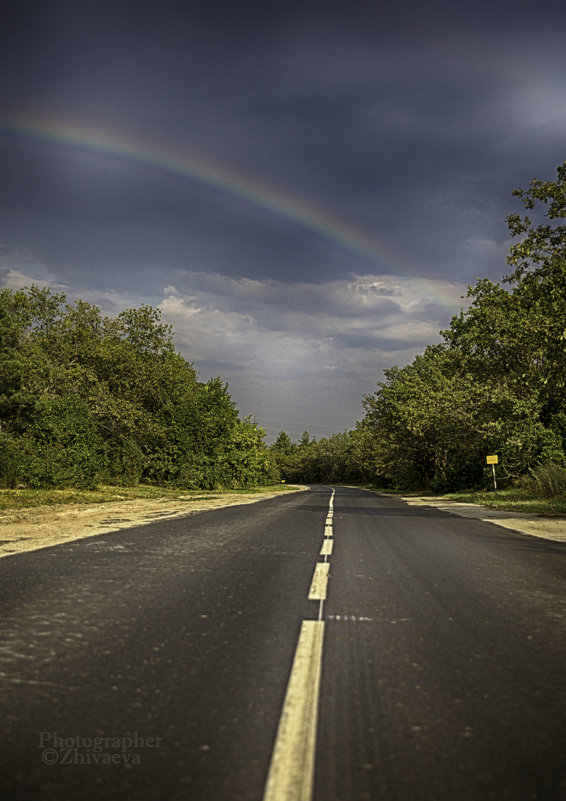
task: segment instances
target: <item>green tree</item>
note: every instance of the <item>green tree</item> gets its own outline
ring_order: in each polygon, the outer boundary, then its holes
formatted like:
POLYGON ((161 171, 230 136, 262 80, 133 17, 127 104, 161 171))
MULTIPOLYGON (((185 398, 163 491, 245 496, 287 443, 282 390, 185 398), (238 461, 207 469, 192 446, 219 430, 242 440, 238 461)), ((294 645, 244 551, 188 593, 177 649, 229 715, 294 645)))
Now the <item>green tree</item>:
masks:
POLYGON ((517 189, 512 194, 520 199, 527 211, 534 211, 540 222, 533 221, 528 215, 511 214, 507 219, 510 235, 519 240, 512 245, 507 261, 514 271, 505 280, 516 285, 528 318, 528 329, 539 345, 536 355, 536 369, 527 376, 536 382, 541 402, 541 420, 552 428, 556 417, 564 414, 566 381, 566 325, 564 313, 566 306, 566 225, 557 221, 566 219, 566 162, 557 168, 556 181, 531 180, 529 190, 517 189))
POLYGON ((566 447, 566 329, 564 319, 566 304, 566 226, 557 221, 566 217, 566 164, 559 167, 557 181, 532 181, 529 190, 514 190, 528 211, 535 210, 540 220, 534 223, 528 216, 510 215, 507 220, 512 237, 520 239, 511 247, 508 262, 515 270, 506 279, 509 290, 484 278, 468 289, 471 306, 453 318, 442 345, 428 348, 407 367, 388 369, 374 396, 365 397, 366 416, 359 432, 378 474, 398 485, 451 488, 461 482, 474 483, 481 477, 486 452, 500 453, 502 472, 512 479, 543 461, 564 464, 566 447))
POLYGON ((477 479, 476 464, 481 473, 482 440, 478 430, 479 408, 484 400, 482 389, 471 376, 454 370, 445 348, 437 346, 429 348, 411 364, 402 369, 395 367, 385 371, 386 380, 378 385, 379 389, 375 395, 363 398, 366 411, 365 431, 372 434, 375 442, 374 453, 378 474, 396 486, 448 489, 477 479))
POLYGON ((264 431, 238 419, 238 412, 221 378, 199 383, 194 366, 174 350, 171 327, 162 322, 160 312, 148 306, 126 310, 114 318, 104 317, 97 307, 80 300, 70 305, 63 294, 33 287, 16 291, 0 290, 0 483, 10 487, 19 481, 37 486, 93 485, 97 481, 134 483, 145 481, 188 487, 245 486, 266 481, 275 468, 263 442, 264 431))
POLYGON ((272 446, 272 451, 280 457, 286 457, 296 452, 297 446, 291 439, 287 433, 281 430, 272 446))

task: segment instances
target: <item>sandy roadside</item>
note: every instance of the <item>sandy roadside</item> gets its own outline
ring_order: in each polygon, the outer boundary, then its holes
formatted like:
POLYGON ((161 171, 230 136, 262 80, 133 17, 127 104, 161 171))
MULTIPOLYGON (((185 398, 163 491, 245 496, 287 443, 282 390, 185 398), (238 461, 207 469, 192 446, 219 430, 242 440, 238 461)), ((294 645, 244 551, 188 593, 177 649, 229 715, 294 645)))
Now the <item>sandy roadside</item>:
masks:
POLYGON ((516 531, 533 536, 557 541, 566 542, 566 516, 550 518, 536 515, 499 511, 486 507, 469 503, 463 503, 432 497, 407 497, 399 496, 410 505, 430 506, 463 517, 472 517, 516 531))
MULTIPOLYGON (((63 504, 0 512, 0 558, 101 534, 150 523, 163 519, 189 516, 205 510, 257 502, 282 494, 259 492, 245 495, 226 493, 214 499, 204 497, 196 500, 187 495, 187 500, 166 498, 151 500, 140 499, 125 501, 115 501, 98 504, 63 504)), ((305 491, 308 487, 299 487, 296 491, 305 491)))

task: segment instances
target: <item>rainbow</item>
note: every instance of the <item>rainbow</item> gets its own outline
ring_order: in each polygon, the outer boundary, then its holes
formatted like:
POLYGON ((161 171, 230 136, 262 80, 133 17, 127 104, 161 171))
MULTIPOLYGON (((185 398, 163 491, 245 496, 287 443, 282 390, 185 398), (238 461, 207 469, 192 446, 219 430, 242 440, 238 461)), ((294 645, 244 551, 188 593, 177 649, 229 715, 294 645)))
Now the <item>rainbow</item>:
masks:
MULTIPOLYGON (((0 116, 0 130, 45 141, 68 145, 122 158, 202 183, 287 219, 358 255, 378 264, 398 276, 407 277, 422 285, 425 296, 430 296, 431 282, 418 277, 418 269, 403 264, 403 260, 390 247, 323 207, 244 172, 208 159, 196 153, 165 146, 90 124, 44 116, 19 114, 0 116)), ((447 293, 437 289, 433 299, 453 311, 456 305, 453 292, 447 293)))

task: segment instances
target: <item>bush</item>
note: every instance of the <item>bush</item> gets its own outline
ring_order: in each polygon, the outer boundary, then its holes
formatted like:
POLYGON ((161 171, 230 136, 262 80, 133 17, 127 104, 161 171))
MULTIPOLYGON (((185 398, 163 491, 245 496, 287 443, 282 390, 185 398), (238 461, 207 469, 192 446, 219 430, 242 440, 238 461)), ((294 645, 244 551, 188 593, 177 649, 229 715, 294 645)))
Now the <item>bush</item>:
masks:
POLYGON ((21 449, 15 439, 8 434, 0 433, 0 487, 10 489, 14 489, 23 478, 24 470, 23 459, 21 449))
POLYGON ((529 475, 524 477, 520 482, 522 487, 536 495, 544 497, 562 497, 566 496, 566 469, 559 466, 553 463, 546 463, 531 469, 529 475))
POLYGON ((88 409, 82 400, 75 395, 47 399, 38 404, 39 414, 29 430, 29 434, 24 438, 30 449, 24 481, 35 487, 75 487, 94 488, 100 475, 101 461, 100 451, 102 443, 96 427, 90 417, 88 409))

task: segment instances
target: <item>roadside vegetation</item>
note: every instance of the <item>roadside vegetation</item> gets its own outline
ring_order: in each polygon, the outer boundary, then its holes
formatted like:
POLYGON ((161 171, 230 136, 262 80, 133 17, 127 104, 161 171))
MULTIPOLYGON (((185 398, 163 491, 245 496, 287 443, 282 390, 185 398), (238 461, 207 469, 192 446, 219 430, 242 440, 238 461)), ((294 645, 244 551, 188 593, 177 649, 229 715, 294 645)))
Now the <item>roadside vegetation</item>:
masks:
POLYGON ((523 510, 563 513, 566 500, 566 224, 566 163, 558 168, 556 181, 532 180, 528 189, 513 191, 530 216, 512 214, 506 219, 513 242, 507 261, 511 271, 497 284, 484 277, 468 288, 469 307, 453 317, 439 344, 429 346, 407 366, 388 368, 374 393, 363 397, 364 416, 355 429, 317 440, 306 431, 296 443, 283 430, 270 448, 264 442, 265 431, 249 419, 242 420, 222 379, 200 382, 194 366, 174 350, 171 328, 162 323, 159 311, 147 306, 125 310, 114 318, 104 317, 96 306, 80 300, 71 305, 62 294, 36 287, 0 291, 0 489, 0 504, 60 502, 49 498, 96 501, 181 493, 190 501, 190 492, 238 490, 288 483, 356 483, 404 492, 461 493, 452 497, 514 506, 523 510), (491 469, 485 461, 497 454, 498 497, 493 497, 491 469))
POLYGON ((100 484, 126 486, 148 484, 186 489, 240 489, 277 482, 280 476, 264 440, 265 431, 247 419, 241 420, 224 382, 219 378, 201 383, 193 366, 174 350, 171 328, 162 323, 159 311, 147 306, 126 310, 114 318, 104 317, 97 307, 81 300, 69 305, 64 294, 35 286, 17 291, 0 290, 0 487, 95 489, 100 484))
POLYGON ((530 470, 528 474, 516 481, 513 487, 497 491, 473 491, 453 493, 448 497, 456 501, 476 503, 496 509, 545 515, 566 514, 566 469, 551 463, 544 465, 540 465, 530 470))
MULTIPOLYGON (((220 499, 226 493, 203 490, 186 490, 148 485, 140 485, 135 487, 103 486, 91 490, 77 488, 55 489, 33 489, 25 488, 0 490, 0 510, 13 510, 34 507, 67 504, 92 504, 118 502, 141 499, 145 500, 172 499, 170 500, 190 503, 195 501, 220 499)), ((293 491, 298 487, 279 483, 275 485, 266 485, 248 489, 230 489, 231 494, 244 495, 254 493, 265 493, 293 491)))
POLYGON ((515 486, 495 492, 493 486, 482 489, 468 490, 461 490, 456 492, 440 494, 427 493, 422 490, 399 490, 385 489, 381 486, 369 485, 358 485, 367 490, 383 494, 400 495, 404 497, 415 497, 431 496, 438 500, 444 499, 462 503, 476 504, 501 511, 507 511, 544 516, 553 516, 566 514, 566 493, 562 492, 552 495, 546 495, 529 482, 518 481, 515 486))
POLYGON ((498 491, 496 496, 493 491, 475 491, 452 493, 445 497, 458 502, 477 504, 501 511, 509 511, 528 514, 535 514, 545 516, 566 515, 566 497, 542 498, 519 487, 498 491))

